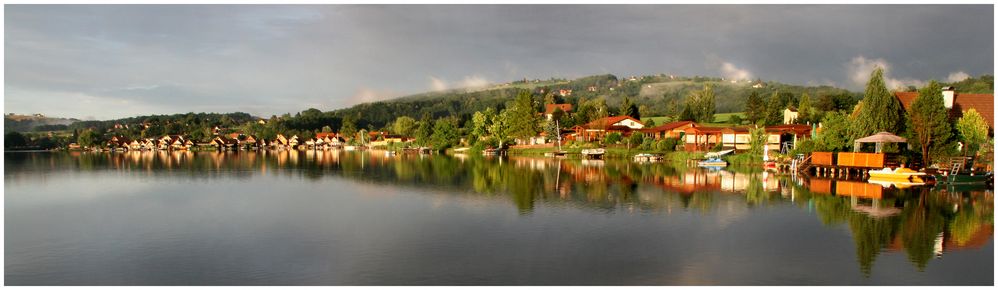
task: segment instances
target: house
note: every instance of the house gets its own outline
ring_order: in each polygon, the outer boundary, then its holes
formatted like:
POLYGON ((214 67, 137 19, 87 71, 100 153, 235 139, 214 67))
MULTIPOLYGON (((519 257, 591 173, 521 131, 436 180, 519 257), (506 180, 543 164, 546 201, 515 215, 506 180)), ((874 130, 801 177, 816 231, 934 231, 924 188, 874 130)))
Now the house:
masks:
POLYGON ((791 107, 787 108, 783 111, 783 124, 791 124, 795 122, 799 115, 799 114, 796 108, 791 107))
POLYGON ((607 117, 599 119, 583 125, 576 126, 572 128, 574 132, 571 137, 575 140, 594 141, 601 140, 610 133, 619 133, 623 135, 630 135, 632 131, 636 131, 643 128, 644 124, 639 120, 626 115, 624 116, 619 116, 607 117))
POLYGON ((231 150, 237 147, 239 143, 237 139, 230 138, 224 135, 220 135, 211 140, 212 146, 214 146, 220 150, 231 150))
POLYGON ((126 137, 122 136, 113 136, 107 143, 107 147, 112 149, 117 148, 129 148, 129 144, 133 141, 126 137))
POLYGON ((167 135, 160 138, 158 144, 160 149, 166 150, 171 149, 184 149, 184 137, 180 135, 167 135))
MULTIPOLYGON (((944 101, 944 105, 949 111, 949 115, 951 119, 957 119, 963 116, 963 112, 972 108, 976 110, 987 122, 993 133, 994 126, 994 98, 993 94, 978 94, 960 93, 953 87, 944 87, 942 92, 944 101)), ((917 92, 896 92, 895 95, 901 103, 903 108, 907 111, 910 110, 911 106, 915 98, 920 94, 917 92)))
POLYGON ((587 91, 591 92, 595 92, 597 91, 597 87, 595 86, 589 86, 587 89, 587 91))
MULTIPOLYGON (((732 149, 739 151, 751 149, 751 129, 747 127, 705 127, 699 126, 685 129, 684 150, 689 151, 711 151, 719 145, 725 150, 732 149)), ((778 150, 786 152, 795 147, 799 140, 811 136, 811 126, 799 124, 785 124, 765 127, 766 137, 766 143, 771 150, 778 150)))
POLYGON ((132 140, 128 145, 129 150, 139 150, 143 149, 143 142, 137 139, 136 140, 132 140))
POLYGON ((571 104, 545 104, 545 110, 544 114, 548 121, 552 119, 555 112, 560 109, 566 116, 572 111, 573 107, 571 104))
POLYGON ((694 127, 690 127, 684 130, 684 151, 709 151, 716 147, 718 143, 722 141, 723 132, 721 131, 725 128, 715 127, 696 126, 694 127))
POLYGON ((740 126, 738 127, 730 127, 721 129, 722 137, 722 148, 726 150, 729 149, 733 149, 739 151, 747 150, 751 148, 751 134, 749 128, 740 126))
POLYGON ((761 82, 758 82, 754 84, 753 83, 752 88, 764 88, 765 86, 765 84, 761 82))
POLYGON ((644 128, 640 130, 645 136, 647 138, 654 138, 655 140, 659 140, 667 138, 672 138, 679 139, 684 133, 686 129, 693 127, 700 126, 693 121, 678 121, 664 124, 656 127, 648 128, 644 128))
POLYGON ((572 90, 570 89, 559 89, 558 94, 560 96, 564 97, 569 96, 572 94, 572 90))

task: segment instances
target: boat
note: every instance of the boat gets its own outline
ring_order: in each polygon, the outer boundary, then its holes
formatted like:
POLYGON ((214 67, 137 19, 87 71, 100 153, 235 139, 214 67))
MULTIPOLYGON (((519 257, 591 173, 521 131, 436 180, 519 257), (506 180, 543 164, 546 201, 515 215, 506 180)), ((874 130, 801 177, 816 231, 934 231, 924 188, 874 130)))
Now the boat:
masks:
POLYGON ((886 180, 874 178, 871 177, 868 181, 868 183, 880 185, 885 189, 893 187, 895 188, 902 189, 911 188, 909 187, 924 185, 927 183, 925 182, 914 182, 910 181, 890 180, 886 180))
POLYGON ((385 151, 385 157, 392 157, 396 155, 396 152, 394 151, 392 151, 388 150, 390 151, 385 151))
POLYGON ((658 155, 646 153, 640 153, 642 154, 637 154, 633 157, 635 162, 654 162, 661 161, 662 157, 658 155))
POLYGON ((872 170, 868 172, 871 180, 882 182, 906 183, 925 184, 928 176, 926 173, 912 170, 908 168, 900 167, 895 169, 887 168, 876 170, 872 170))
POLYGON ((698 167, 714 167, 718 168, 721 167, 725 167, 729 164, 725 161, 720 159, 715 157, 716 158, 711 158, 697 162, 698 167))
POLYGON ((961 157, 951 158, 951 164, 949 169, 933 175, 938 185, 939 184, 951 185, 966 184, 984 184, 986 185, 993 184, 993 172, 975 172, 971 169, 966 168, 973 168, 973 160, 970 158, 961 157))
POLYGON ((604 148, 595 148, 593 149, 583 149, 581 152, 584 158, 589 159, 602 159, 603 156, 606 152, 604 148))

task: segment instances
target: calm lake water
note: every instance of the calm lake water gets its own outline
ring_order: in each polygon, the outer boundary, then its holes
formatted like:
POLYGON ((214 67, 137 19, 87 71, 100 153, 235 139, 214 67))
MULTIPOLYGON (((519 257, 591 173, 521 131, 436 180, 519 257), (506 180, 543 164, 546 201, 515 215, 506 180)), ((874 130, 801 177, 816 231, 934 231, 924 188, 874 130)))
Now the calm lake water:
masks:
POLYGON ((746 169, 712 171, 659 164, 636 164, 625 160, 596 161, 403 155, 388 158, 381 152, 295 152, 5 153, 5 278, 8 285, 619 285, 883 285, 993 285, 993 194, 989 188, 913 189, 886 189, 861 182, 793 179, 746 169))

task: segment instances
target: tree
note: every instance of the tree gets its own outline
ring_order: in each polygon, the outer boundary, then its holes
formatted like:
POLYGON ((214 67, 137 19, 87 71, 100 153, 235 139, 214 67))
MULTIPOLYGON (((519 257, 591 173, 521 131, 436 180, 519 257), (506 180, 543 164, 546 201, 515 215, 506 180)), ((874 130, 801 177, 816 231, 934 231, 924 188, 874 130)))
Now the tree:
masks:
POLYGON ((392 131, 397 134, 404 136, 412 136, 412 135, 417 127, 417 122, 414 118, 406 116, 400 116, 393 122, 392 127, 392 131))
POLYGON ((494 115, 487 129, 488 133, 497 140, 498 148, 502 148, 508 140, 510 135, 510 131, 507 123, 510 117, 509 110, 503 110, 500 114, 494 115))
POLYGON ((866 87, 863 104, 855 123, 855 133, 854 137, 866 136, 880 132, 888 132, 898 134, 904 131, 904 112, 898 99, 893 96, 887 88, 883 79, 883 69, 878 67, 871 73, 871 77, 866 87))
POLYGON ((435 121, 433 132, 431 138, 433 146, 436 150, 441 150, 449 148, 458 142, 460 138, 458 131, 457 119, 452 117, 450 118, 442 118, 435 121))
POLYGON ((687 97, 687 101, 683 111, 681 114, 680 119, 691 120, 704 123, 713 121, 713 118, 716 111, 715 96, 713 92, 713 88, 709 85, 704 85, 703 90, 691 92, 687 97))
POLYGON ((329 133, 333 132, 333 130, 330 126, 326 125, 321 128, 321 132, 325 133, 329 133))
POLYGON ((810 104, 810 98, 806 92, 801 95, 797 108, 798 112, 797 123, 802 124, 806 124, 810 122, 812 117, 812 108, 810 104))
POLYGON ((767 140, 767 135, 764 127, 757 125, 752 129, 750 129, 750 148, 749 153, 754 156, 762 156, 767 140))
POLYGON ((986 121, 975 109, 971 108, 964 112, 962 117, 957 120, 956 128, 965 144, 964 155, 972 152, 976 155, 981 145, 988 141, 988 125, 986 121))
POLYGON ((844 113, 836 111, 825 113, 825 115, 821 122, 822 128, 815 138, 817 151, 831 151, 836 152, 845 151, 852 146, 852 139, 850 131, 852 126, 849 116, 844 113))
POLYGON ((531 95, 529 91, 521 91, 511 105, 507 110, 510 118, 506 120, 508 122, 510 133, 512 137, 525 139, 533 136, 538 133, 538 117, 537 113, 534 109, 531 95))
POLYGON ((774 92, 767 101, 767 106, 764 121, 765 125, 775 125, 783 123, 783 114, 785 107, 781 97, 777 92, 774 92))
POLYGON ((625 96, 621 104, 620 111, 622 115, 630 116, 636 119, 640 119, 640 113, 638 109, 637 105, 632 102, 629 97, 625 96))
POLYGON ((494 110, 490 107, 485 110, 485 112, 480 111, 476 111, 473 115, 471 119, 472 122, 470 135, 473 137, 471 138, 477 140, 482 137, 487 135, 488 127, 494 115, 494 110))
POLYGON ((430 140, 433 133, 433 125, 427 120, 422 120, 417 123, 416 129, 414 133, 415 143, 421 146, 429 145, 431 141, 430 140))
POLYGON ((907 128, 911 131, 909 143, 920 148, 923 162, 927 165, 931 164, 930 151, 936 152, 944 146, 948 145, 948 140, 951 135, 952 128, 948 120, 948 111, 945 107, 940 85, 934 80, 922 89, 912 103, 907 121, 907 128))
POLYGON ((357 129, 353 119, 352 117, 348 117, 343 119, 342 124, 340 130, 340 134, 349 138, 354 138, 356 133, 357 133, 357 129))
POLYGON ((77 140, 78 145, 82 147, 90 147, 99 144, 99 135, 92 130, 87 130, 80 134, 77 140))
POLYGON ((746 105, 745 109, 746 117, 752 124, 756 124, 760 120, 764 120, 766 115, 766 107, 762 97, 754 90, 749 96, 746 101, 746 105))
POLYGON ((28 141, 25 136, 18 132, 9 132, 4 135, 4 148, 7 149, 17 148, 27 146, 28 141))
POLYGON ((644 137, 643 133, 639 132, 635 132, 629 136, 628 139, 628 143, 629 147, 632 147, 640 145, 644 142, 644 137))

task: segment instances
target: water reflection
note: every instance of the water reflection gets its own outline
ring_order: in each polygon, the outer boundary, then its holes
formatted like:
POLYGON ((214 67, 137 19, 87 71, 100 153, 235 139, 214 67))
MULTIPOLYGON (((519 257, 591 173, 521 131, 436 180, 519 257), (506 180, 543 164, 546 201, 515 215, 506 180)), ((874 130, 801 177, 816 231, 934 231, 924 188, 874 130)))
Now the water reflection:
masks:
POLYGON ((870 275, 877 258, 885 252, 903 252, 918 271, 924 270, 931 261, 953 251, 981 248, 993 242, 993 194, 989 188, 888 188, 860 181, 791 178, 753 170, 712 170, 678 167, 663 163, 637 164, 623 160, 572 160, 533 158, 495 158, 476 156, 451 157, 408 154, 387 156, 381 151, 348 152, 326 151, 206 152, 44 153, 5 153, 5 181, 9 184, 34 182, 52 173, 64 171, 112 171, 144 178, 178 175, 196 179, 229 178, 251 178, 256 175, 273 175, 295 177, 316 181, 326 178, 347 178, 364 182, 402 186, 438 188, 449 194, 467 194, 507 200, 521 215, 531 215, 540 203, 556 206, 565 205, 605 213, 621 211, 666 214, 679 210, 706 214, 720 209, 720 197, 742 199, 746 207, 793 206, 811 213, 829 228, 847 227, 855 244, 855 253, 859 268, 865 275, 870 275))

